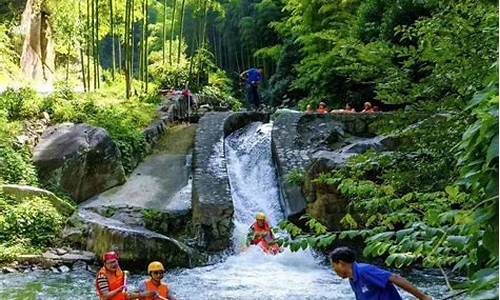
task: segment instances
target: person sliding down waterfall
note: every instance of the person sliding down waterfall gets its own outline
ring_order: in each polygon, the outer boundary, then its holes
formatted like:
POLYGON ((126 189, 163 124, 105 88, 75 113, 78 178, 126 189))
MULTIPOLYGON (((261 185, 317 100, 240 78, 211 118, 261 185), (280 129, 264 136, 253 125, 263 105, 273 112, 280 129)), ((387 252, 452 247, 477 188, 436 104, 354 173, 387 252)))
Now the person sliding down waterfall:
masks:
POLYGON ((270 253, 272 254, 276 254, 282 251, 277 243, 276 239, 271 227, 266 221, 266 217, 264 213, 261 212, 256 215, 256 222, 250 226, 247 236, 247 246, 254 245, 259 245, 266 254, 270 253))

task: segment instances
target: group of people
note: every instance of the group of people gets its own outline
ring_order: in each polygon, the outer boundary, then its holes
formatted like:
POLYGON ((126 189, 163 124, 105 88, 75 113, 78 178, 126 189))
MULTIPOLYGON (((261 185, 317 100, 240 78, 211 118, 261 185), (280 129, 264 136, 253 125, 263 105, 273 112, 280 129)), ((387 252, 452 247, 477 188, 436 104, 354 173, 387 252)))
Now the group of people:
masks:
MULTIPOLYGON (((347 247, 338 247, 329 254, 332 270, 343 279, 348 279, 357 300, 398 300, 402 299, 395 286, 397 286, 413 295, 420 300, 432 300, 432 298, 419 290, 404 278, 370 264, 357 263, 354 251, 347 247)), ((142 281, 137 292, 131 292, 127 291, 126 277, 127 273, 121 270, 118 261, 118 255, 114 252, 107 252, 103 257, 104 265, 97 274, 96 287, 100 300, 126 300, 130 299, 153 300, 176 300, 170 287, 162 281, 165 273, 165 269, 162 263, 156 261, 150 263, 147 270, 150 278, 142 281)), ((247 236, 247 246, 258 245, 262 247, 262 242, 273 249, 279 249, 275 233, 267 221, 264 213, 258 213, 255 222, 250 226, 247 236)))
MULTIPOLYGON (((316 113, 320 114, 335 113, 356 113, 356 111, 352 106, 351 104, 347 103, 344 109, 336 109, 329 111, 327 107, 325 102, 320 102, 318 107, 316 110, 316 113)), ((360 112, 363 113, 371 113, 378 112, 379 110, 378 106, 374 106, 369 102, 365 102, 364 105, 364 109, 360 112)), ((312 105, 308 104, 306 108, 306 112, 307 114, 311 114, 315 113, 314 109, 313 111, 312 105)))
POLYGON ((165 269, 162 263, 157 261, 151 262, 148 266, 147 270, 150 278, 141 282, 137 291, 133 292, 128 291, 127 284, 127 272, 122 271, 119 265, 119 258, 117 252, 111 251, 103 255, 103 260, 104 266, 98 271, 96 279, 96 289, 100 300, 127 300, 131 299, 150 300, 176 300, 170 288, 166 283, 162 282, 165 273, 165 269))

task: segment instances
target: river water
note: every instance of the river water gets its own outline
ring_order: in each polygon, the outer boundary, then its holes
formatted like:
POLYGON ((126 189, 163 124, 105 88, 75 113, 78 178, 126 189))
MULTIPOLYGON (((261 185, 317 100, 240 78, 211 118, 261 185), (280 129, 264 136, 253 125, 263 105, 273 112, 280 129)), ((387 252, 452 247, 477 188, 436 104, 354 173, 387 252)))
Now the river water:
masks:
MULTIPOLYGON (((220 261, 208 266, 189 269, 170 270, 165 279, 170 284, 178 299, 207 300, 246 300, 262 298, 268 300, 292 300, 355 299, 347 281, 341 279, 332 272, 322 256, 309 250, 293 253, 287 250, 276 256, 265 255, 257 248, 243 249, 244 237, 257 212, 265 212, 274 227, 283 217, 276 174, 271 155, 271 123, 262 124, 257 122, 235 132, 225 139, 225 153, 235 211, 234 215, 233 254, 220 259, 220 261)), ((21 274, 0 274, 0 299, 97 299, 94 287, 94 274, 88 271, 72 271, 68 273, 59 274, 41 271, 21 274)), ((404 274, 417 286, 438 299, 447 293, 442 277, 422 273, 404 274)), ((135 275, 127 283, 132 291, 145 276, 135 275)), ((415 299, 407 294, 403 293, 405 299, 415 299)))

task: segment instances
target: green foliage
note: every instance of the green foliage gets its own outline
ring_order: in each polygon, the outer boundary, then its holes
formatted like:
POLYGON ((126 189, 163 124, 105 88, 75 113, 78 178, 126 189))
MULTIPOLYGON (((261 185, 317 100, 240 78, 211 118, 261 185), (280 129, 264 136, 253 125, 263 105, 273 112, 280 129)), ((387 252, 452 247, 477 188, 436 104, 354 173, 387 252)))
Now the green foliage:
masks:
MULTIPOLYGON (((418 122, 410 126, 405 122, 412 122, 412 118, 399 119, 395 114, 393 124, 382 124, 385 129, 395 129, 390 134, 399 144, 398 150, 391 153, 378 153, 370 151, 349 160, 346 166, 329 174, 320 174, 313 182, 335 186, 341 196, 349 201, 349 211, 340 222, 347 229, 339 232, 318 232, 317 221, 309 220, 306 225, 310 230, 292 235, 292 239, 283 242, 294 251, 308 247, 324 250, 332 246, 335 239, 364 239, 365 245, 363 253, 365 257, 384 257, 386 265, 398 268, 419 264, 429 268, 451 268, 453 272, 471 274, 470 280, 466 285, 472 299, 498 299, 498 83, 497 76, 492 76, 492 83, 473 97, 470 104, 463 112, 423 114, 418 122), (395 124, 406 124, 401 127, 395 124)), ((288 223, 282 228, 295 230, 288 223)))
POLYGON ((145 153, 145 138, 142 132, 143 128, 147 127, 152 119, 152 115, 144 114, 144 111, 148 111, 154 110, 151 104, 129 102, 119 106, 111 106, 104 109, 99 109, 95 115, 91 117, 88 122, 92 125, 105 128, 110 134, 120 149, 123 164, 126 172, 129 173, 135 168, 136 162, 144 157, 145 153))
POLYGON ((283 15, 277 15, 272 26, 280 36, 274 43, 266 44, 262 51, 254 52, 260 56, 270 53, 274 55, 278 46, 284 56, 290 44, 298 43, 300 49, 292 62, 278 66, 271 85, 270 90, 276 89, 290 73, 296 72, 293 82, 283 94, 306 95, 306 103, 324 101, 331 107, 343 107, 345 102, 350 102, 360 109, 363 102, 376 100, 391 104, 405 104, 421 102, 441 102, 450 97, 464 101, 482 88, 490 65, 496 61, 498 33, 498 8, 495 3, 486 1, 432 1, 395 0, 385 1, 376 0, 362 1, 320 1, 285 0, 272 2, 282 6, 283 15))
POLYGON ((190 73, 189 65, 185 64, 178 65, 162 64, 158 64, 156 67, 152 68, 151 73, 152 77, 156 79, 155 80, 160 88, 165 89, 184 89, 187 84, 191 82, 195 82, 194 76, 195 74, 190 73))
POLYGON ((4 197, 0 197, 0 230, 0 238, 4 241, 9 241, 24 240, 34 247, 44 247, 53 245, 56 240, 59 236, 64 224, 64 219, 50 203, 50 202, 42 198, 35 197, 18 202, 4 197))
POLYGON ((38 185, 38 178, 36 170, 31 161, 31 154, 29 150, 25 148, 21 149, 13 149, 12 147, 0 145, 0 183, 18 184, 27 185, 38 185))
POLYGON ((37 117, 40 111, 39 105, 40 101, 35 91, 27 87, 25 87, 17 90, 13 89, 8 89, 0 95, 0 110, 6 111, 8 115, 8 119, 11 121, 15 120, 26 119, 37 117))
POLYGON ((304 179, 304 174, 303 170, 297 169, 293 169, 288 173, 286 178, 288 183, 292 185, 300 186, 304 183, 305 177, 304 179))

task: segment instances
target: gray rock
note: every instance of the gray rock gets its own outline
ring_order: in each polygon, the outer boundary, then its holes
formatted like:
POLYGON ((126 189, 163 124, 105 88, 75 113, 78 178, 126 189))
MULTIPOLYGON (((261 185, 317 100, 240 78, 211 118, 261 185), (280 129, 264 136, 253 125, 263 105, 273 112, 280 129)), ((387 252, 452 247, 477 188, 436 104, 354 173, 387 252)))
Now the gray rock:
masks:
POLYGON ((96 258, 95 254, 89 251, 80 251, 80 253, 68 253, 63 255, 58 258, 61 260, 65 263, 72 264, 78 261, 82 261, 85 262, 90 263, 94 262, 96 258))
POLYGON ((83 261, 79 260, 75 262, 72 266, 72 270, 87 270, 88 268, 88 264, 83 261))
MULTIPOLYGON (((120 261, 132 267, 144 268, 145 262, 157 260, 166 261, 172 266, 188 267, 195 263, 199 258, 197 252, 176 240, 143 228, 132 227, 119 221, 103 217, 96 213, 81 208, 72 218, 71 222, 73 225, 79 223, 79 226, 73 226, 74 230, 73 235, 78 230, 79 240, 83 243, 82 247, 94 253, 99 257, 106 252, 113 249, 120 253, 120 261)), ((77 257, 72 254, 65 254, 61 259, 69 258, 76 259, 77 257)), ((66 239, 66 231, 62 237, 66 239)))
POLYGON ((43 259, 42 255, 30 255, 26 254, 24 255, 19 255, 17 258, 18 262, 23 264, 37 264, 42 262, 44 258, 43 259))
POLYGON ((50 270, 54 273, 61 273, 61 271, 56 267, 51 267, 50 270))
POLYGON ((105 129, 93 127, 86 124, 79 124, 66 123, 50 127, 44 131, 38 144, 34 149, 33 158, 35 165, 39 168, 41 177, 55 184, 72 195, 75 200, 80 202, 112 187, 120 184, 126 181, 124 170, 121 161, 120 151, 105 129))
POLYGON ((61 273, 66 273, 70 271, 70 268, 69 267, 65 265, 60 265, 62 266, 58 266, 60 267, 58 268, 61 273))
POLYGON ((60 248, 57 248, 54 250, 57 255, 63 255, 69 252, 68 251, 68 250, 60 248))
POLYGON ((18 270, 14 268, 10 267, 3 267, 2 269, 2 273, 18 273, 18 270))
POLYGON ((300 187, 289 184, 286 179, 289 173, 296 169, 304 171, 314 160, 320 159, 323 166, 334 168, 343 165, 347 158, 357 153, 361 153, 371 148, 385 147, 385 140, 381 139, 375 143, 361 143, 354 145, 342 152, 339 150, 352 143, 351 139, 365 139, 372 136, 374 130, 370 124, 387 116, 389 114, 339 114, 331 115, 305 114, 284 110, 280 110, 275 113, 275 119, 272 134, 272 143, 273 157, 276 163, 281 189, 283 193, 282 205, 288 218, 301 215, 306 210, 306 200, 300 187))

